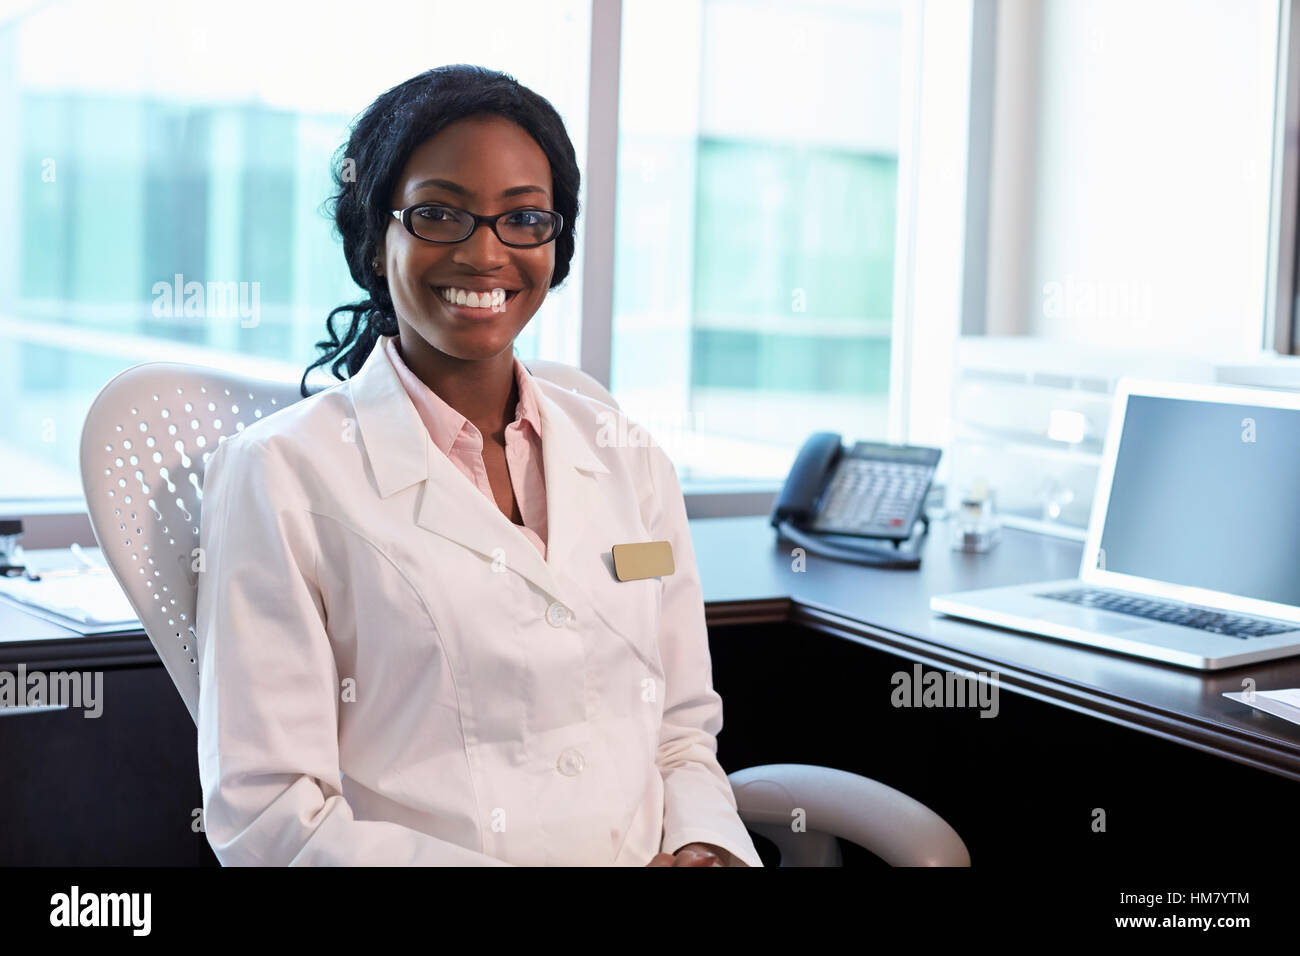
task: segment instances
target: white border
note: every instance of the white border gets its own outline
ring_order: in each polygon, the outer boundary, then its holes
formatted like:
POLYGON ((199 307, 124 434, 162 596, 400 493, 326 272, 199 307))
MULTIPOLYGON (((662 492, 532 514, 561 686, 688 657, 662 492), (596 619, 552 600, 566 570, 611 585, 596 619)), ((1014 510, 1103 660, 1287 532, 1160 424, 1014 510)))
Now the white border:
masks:
POLYGON ((1088 532, 1078 575, 1089 586, 1121 589, 1210 608, 1300 623, 1300 607, 1244 597, 1224 592, 1160 581, 1101 569, 1097 566, 1102 532, 1105 522, 1116 461, 1130 395, 1134 395, 1284 409, 1300 411, 1300 393, 1243 386, 1159 382, 1123 376, 1117 384, 1088 532))

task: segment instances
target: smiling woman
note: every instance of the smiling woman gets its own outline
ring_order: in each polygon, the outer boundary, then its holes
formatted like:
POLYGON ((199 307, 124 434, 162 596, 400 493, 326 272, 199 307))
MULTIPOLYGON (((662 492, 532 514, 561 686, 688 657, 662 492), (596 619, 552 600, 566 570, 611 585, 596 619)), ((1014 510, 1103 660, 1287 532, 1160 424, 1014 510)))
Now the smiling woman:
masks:
POLYGON ((702 594, 681 490, 672 461, 657 444, 606 438, 642 433, 615 407, 533 375, 513 354, 514 341, 570 269, 579 180, 572 143, 552 105, 508 76, 468 65, 425 72, 380 96, 358 121, 336 164, 335 216, 351 273, 367 298, 332 311, 322 358, 343 381, 256 423, 218 445, 206 467, 200 543, 207 562, 197 597, 199 759, 206 835, 222 863, 693 866, 761 866, 716 753, 723 712, 712 679, 702 594), (657 571, 618 576, 611 555, 619 545, 654 545, 669 558, 657 571), (341 337, 332 322, 346 312, 352 321, 341 337))

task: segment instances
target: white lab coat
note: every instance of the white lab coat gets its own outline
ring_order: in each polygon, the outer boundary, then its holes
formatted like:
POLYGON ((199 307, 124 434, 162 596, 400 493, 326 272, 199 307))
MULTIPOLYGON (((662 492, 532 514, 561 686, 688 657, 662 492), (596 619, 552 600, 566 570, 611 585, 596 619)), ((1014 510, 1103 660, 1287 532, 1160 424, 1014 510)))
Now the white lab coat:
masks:
POLYGON ((712 684, 702 596, 681 492, 672 463, 660 447, 626 442, 630 427, 621 412, 538 378, 549 528, 547 558, 436 448, 380 346, 356 376, 252 424, 214 450, 205 472, 196 627, 201 658, 198 745, 206 836, 222 864, 644 865, 656 853, 697 841, 720 845, 752 866, 762 866, 715 754, 723 709, 712 684), (671 541, 675 574, 621 583, 612 571, 612 544, 671 541))

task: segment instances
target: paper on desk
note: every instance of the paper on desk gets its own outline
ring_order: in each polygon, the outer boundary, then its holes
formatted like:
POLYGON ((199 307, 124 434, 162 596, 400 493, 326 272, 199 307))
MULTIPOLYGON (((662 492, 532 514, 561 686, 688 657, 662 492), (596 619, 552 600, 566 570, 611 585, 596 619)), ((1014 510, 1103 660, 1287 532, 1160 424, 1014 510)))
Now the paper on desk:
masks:
POLYGON ((1293 688, 1268 691, 1256 691, 1250 696, 1243 692, 1226 692, 1222 695, 1300 725, 1300 689, 1293 688))
POLYGON ((107 569, 88 569, 83 573, 57 577, 49 575, 36 582, 22 577, 0 577, 0 593, 24 605, 49 612, 82 625, 99 626, 110 626, 138 621, 136 616, 119 584, 107 569))

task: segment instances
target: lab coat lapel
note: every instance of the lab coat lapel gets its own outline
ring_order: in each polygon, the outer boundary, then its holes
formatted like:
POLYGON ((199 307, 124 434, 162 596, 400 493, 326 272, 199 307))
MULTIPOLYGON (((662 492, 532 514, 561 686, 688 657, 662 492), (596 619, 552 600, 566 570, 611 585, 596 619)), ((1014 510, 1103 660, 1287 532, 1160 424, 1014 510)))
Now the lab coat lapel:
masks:
POLYGON ((380 496, 385 498, 415 483, 424 482, 415 523, 495 561, 503 549, 507 566, 553 597, 564 601, 555 572, 563 567, 566 558, 582 540, 582 503, 597 491, 596 474, 609 472, 595 455, 579 428, 534 378, 542 424, 542 444, 548 516, 547 561, 543 560, 531 542, 478 490, 434 444, 379 343, 349 383, 358 423, 380 496))
MULTIPOLYGON (((607 548, 609 544, 590 540, 589 516, 598 510, 584 506, 602 493, 599 475, 609 473, 609 469, 601 462, 592 449, 597 433, 587 436, 562 407, 546 393, 551 384, 540 384, 534 375, 533 380, 542 422, 542 444, 546 491, 548 535, 546 564, 552 571, 563 572, 568 559, 577 547, 607 548)), ((531 547, 534 557, 541 558, 531 547)))

